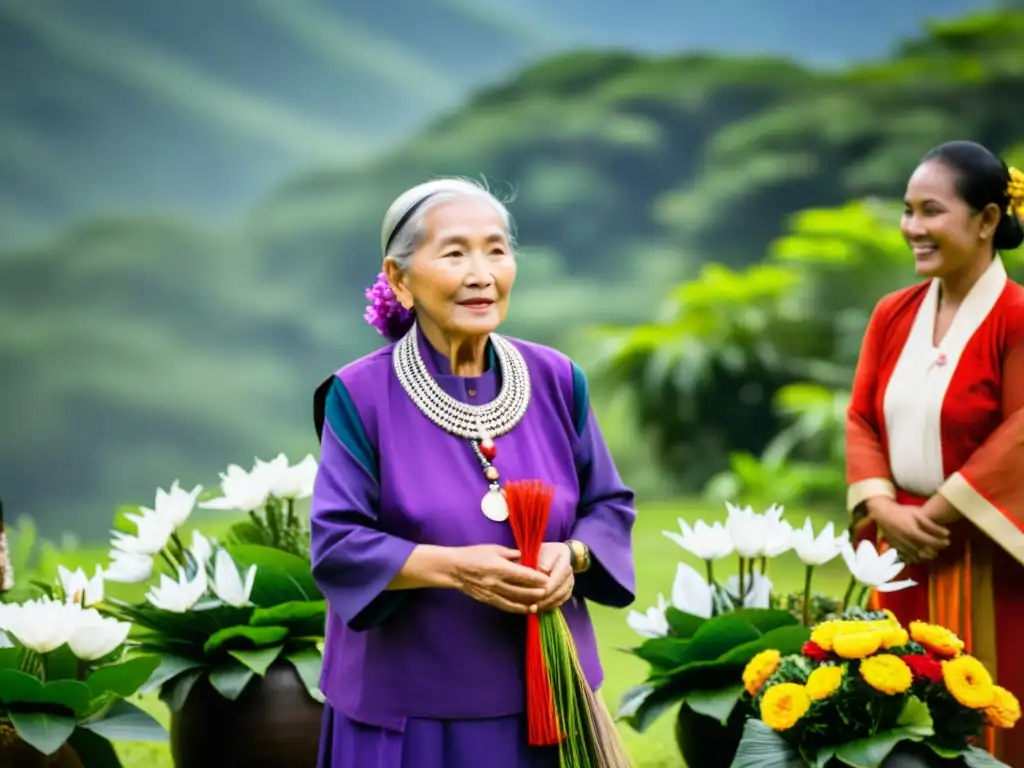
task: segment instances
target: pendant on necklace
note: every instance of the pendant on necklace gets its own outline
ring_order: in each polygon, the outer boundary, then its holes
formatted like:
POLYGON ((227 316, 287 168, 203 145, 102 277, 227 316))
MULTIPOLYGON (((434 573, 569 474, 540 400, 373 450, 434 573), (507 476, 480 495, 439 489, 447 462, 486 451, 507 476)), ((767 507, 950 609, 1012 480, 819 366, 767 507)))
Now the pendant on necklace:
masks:
POLYGON ((504 493, 498 488, 492 487, 483 497, 481 501, 481 509, 485 517, 495 522, 505 522, 509 517, 509 508, 504 493))
POLYGON ((485 517, 495 522, 505 522, 509 517, 509 510, 506 498, 500 484, 500 474, 497 468, 492 463, 496 455, 496 448, 490 436, 480 427, 481 440, 471 441, 471 445, 477 457, 489 486, 489 490, 481 500, 481 510, 485 517))

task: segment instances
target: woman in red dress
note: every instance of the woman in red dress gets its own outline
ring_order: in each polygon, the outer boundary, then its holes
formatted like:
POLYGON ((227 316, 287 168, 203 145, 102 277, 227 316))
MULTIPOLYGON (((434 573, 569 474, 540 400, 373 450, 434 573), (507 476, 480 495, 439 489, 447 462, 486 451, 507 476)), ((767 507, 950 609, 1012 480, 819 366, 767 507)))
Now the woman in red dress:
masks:
MULTIPOLYGON (((1024 178, 983 146, 959 140, 941 145, 928 153, 908 181, 901 230, 914 255, 917 274, 928 280, 881 298, 872 314, 858 361, 847 425, 848 505, 860 536, 877 536, 900 552, 917 587, 874 597, 877 606, 891 609, 904 622, 919 620, 945 625, 962 636, 969 650, 997 676, 999 684, 1024 699, 1024 662, 1017 651, 1024 636, 1024 425, 1024 287, 1008 279, 998 252, 1019 247, 1024 239, 1019 217, 1024 211, 1024 178)), ((988 735, 989 748, 1008 765, 1024 768, 1024 728, 988 735)))

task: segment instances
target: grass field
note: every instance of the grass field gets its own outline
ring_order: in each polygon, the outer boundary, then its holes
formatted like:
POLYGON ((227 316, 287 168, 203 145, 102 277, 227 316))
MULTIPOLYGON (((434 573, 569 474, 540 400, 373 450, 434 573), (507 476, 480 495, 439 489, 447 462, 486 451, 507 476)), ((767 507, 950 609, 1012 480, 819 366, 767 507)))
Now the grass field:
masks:
MULTIPOLYGON (((637 609, 642 610, 655 603, 659 591, 668 598, 677 563, 682 560, 696 566, 701 566, 662 534, 661 530, 677 528, 676 518, 681 516, 691 522, 697 519, 711 521, 724 518, 724 509, 699 501, 680 501, 646 506, 640 510, 634 539, 638 585, 637 609)), ((593 613, 606 674, 606 681, 603 691, 610 709, 615 712, 620 694, 628 687, 642 681, 645 674, 645 664, 622 650, 637 645, 640 639, 626 624, 626 612, 594 606, 593 613)), ((622 733, 637 768, 684 768, 673 738, 673 717, 665 716, 642 736, 623 724, 622 733)), ((171 768, 172 764, 166 746, 124 743, 116 745, 126 768, 171 768)), ((773 562, 769 575, 782 592, 801 589, 803 572, 794 555, 789 554, 773 562)), ((820 570, 815 579, 816 591, 841 596, 849 576, 840 558, 820 570)), ((148 697, 138 703, 167 724, 166 708, 154 697, 148 697)), ((86 566, 93 555, 87 551, 81 551, 68 558, 76 564, 82 560, 86 566)), ((786 516, 796 528, 803 523, 803 514, 792 513, 786 516)), ((200 521, 201 527, 215 531, 224 524, 222 519, 210 526, 200 521)), ((815 529, 819 529, 827 520, 815 515, 815 529)), ((717 571, 722 577, 729 575, 722 563, 717 571)))

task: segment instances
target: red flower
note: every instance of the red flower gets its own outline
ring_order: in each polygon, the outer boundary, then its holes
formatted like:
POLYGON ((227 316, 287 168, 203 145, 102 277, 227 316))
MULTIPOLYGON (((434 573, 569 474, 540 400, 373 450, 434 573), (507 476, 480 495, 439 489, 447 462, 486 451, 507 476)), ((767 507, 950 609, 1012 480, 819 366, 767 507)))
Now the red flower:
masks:
POLYGON ((932 683, 940 683, 943 679, 942 670, 940 662, 930 656, 924 655, 909 655, 903 657, 903 661, 909 666, 916 681, 925 680, 932 683))
POLYGON ((830 654, 812 641, 806 641, 802 648, 801 652, 804 656, 812 660, 821 662, 826 661, 830 658, 830 654))

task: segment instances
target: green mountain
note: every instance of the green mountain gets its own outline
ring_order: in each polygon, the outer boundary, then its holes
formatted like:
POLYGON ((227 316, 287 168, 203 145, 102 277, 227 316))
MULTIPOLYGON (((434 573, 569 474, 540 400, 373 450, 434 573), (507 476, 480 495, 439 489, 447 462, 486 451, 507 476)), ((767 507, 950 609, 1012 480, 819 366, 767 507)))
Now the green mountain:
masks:
MULTIPOLYGON (((478 91, 463 110, 435 122, 396 150, 354 169, 330 165, 292 178, 231 228, 214 228, 192 219, 151 215, 89 220, 42 244, 0 251, 0 390, 5 428, 0 431, 0 487, 10 512, 30 511, 50 532, 59 526, 96 534, 122 500, 146 502, 157 485, 211 481, 222 466, 287 451, 295 457, 314 449, 309 398, 318 379, 379 342, 361 322, 362 292, 380 266, 376 230, 385 204, 406 186, 436 174, 484 175, 512 191, 522 250, 521 273, 508 331, 564 347, 585 361, 594 351, 580 331, 591 324, 647 319, 669 286, 711 259, 739 266, 757 261, 794 211, 863 195, 896 196, 917 159, 935 140, 970 136, 999 149, 1021 140, 1024 108, 1014 96, 1024 88, 1024 12, 975 16, 934 28, 887 61, 837 72, 808 70, 788 61, 708 56, 564 55, 527 69, 507 83, 478 91)), ((625 463, 635 458, 635 434, 617 438, 625 463)))
POLYGON ((6 73, 0 95, 0 228, 7 243, 35 238, 93 213, 166 211, 220 221, 248 210, 270 187, 303 168, 365 163, 442 115, 456 111, 476 88, 500 81, 538 59, 569 49, 598 46, 657 52, 694 48, 742 52, 771 51, 817 61, 826 49, 834 60, 879 53, 927 16, 940 16, 985 4, 989 0, 912 0, 893 7, 889 0, 872 0, 836 9, 796 1, 778 10, 753 0, 727 0, 727 15, 719 6, 684 10, 684 5, 647 0, 625 4, 502 2, 498 0, 389 0, 385 3, 299 0, 181 0, 171 3, 124 0, 0 0, 0 71, 6 73))

